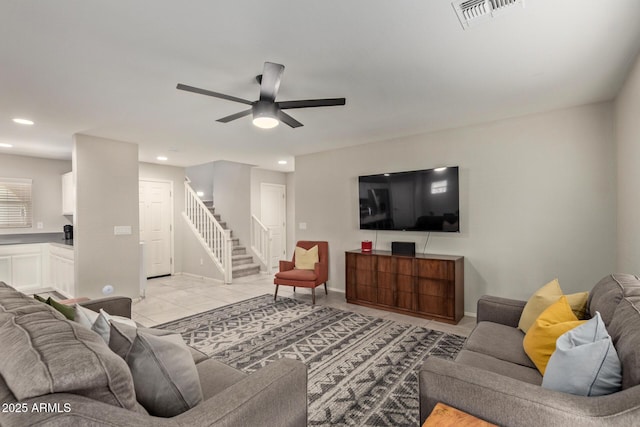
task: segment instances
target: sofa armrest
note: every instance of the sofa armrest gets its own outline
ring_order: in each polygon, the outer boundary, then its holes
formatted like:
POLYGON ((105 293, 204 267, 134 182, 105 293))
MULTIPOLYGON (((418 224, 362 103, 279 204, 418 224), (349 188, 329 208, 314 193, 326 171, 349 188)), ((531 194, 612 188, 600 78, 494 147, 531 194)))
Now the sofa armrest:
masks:
POLYGON ((283 358, 273 362, 234 384, 188 411, 173 418, 178 425, 191 426, 203 426, 207 425, 224 426, 264 426, 301 427, 307 425, 307 370, 304 364, 296 360, 283 358))
POLYGON ((498 297, 485 295, 477 301, 477 322, 488 321, 505 325, 517 328, 523 309, 527 301, 522 301, 498 297))
POLYGON ((592 426, 634 425, 640 417, 640 385, 611 395, 596 397, 578 396, 546 389, 485 370, 447 360, 430 357, 423 365, 419 373, 420 415, 420 423, 424 421, 437 402, 442 402, 490 422, 503 426, 527 427, 536 426, 558 426, 569 425, 592 426))
POLYGON ((128 297, 116 296, 109 297, 91 300, 79 303, 80 305, 98 313, 100 309, 104 309, 108 314, 131 318, 131 311, 132 299, 128 297))
POLYGON ((286 271, 293 270, 295 265, 292 261, 280 260, 279 263, 279 271, 281 272, 286 271))

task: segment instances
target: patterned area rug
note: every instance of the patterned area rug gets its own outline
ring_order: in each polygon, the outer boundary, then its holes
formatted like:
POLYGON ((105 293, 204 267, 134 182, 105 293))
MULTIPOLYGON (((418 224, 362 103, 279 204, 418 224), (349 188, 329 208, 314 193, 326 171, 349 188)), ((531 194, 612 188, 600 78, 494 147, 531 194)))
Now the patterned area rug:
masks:
POLYGON ((460 350, 466 338, 329 307, 315 306, 289 298, 280 298, 274 303, 272 295, 264 295, 164 324, 160 327, 181 333, 186 343, 214 358, 245 372, 250 373, 279 358, 296 358, 308 366, 308 426, 419 426, 418 371, 423 361, 431 356, 452 359, 460 350))

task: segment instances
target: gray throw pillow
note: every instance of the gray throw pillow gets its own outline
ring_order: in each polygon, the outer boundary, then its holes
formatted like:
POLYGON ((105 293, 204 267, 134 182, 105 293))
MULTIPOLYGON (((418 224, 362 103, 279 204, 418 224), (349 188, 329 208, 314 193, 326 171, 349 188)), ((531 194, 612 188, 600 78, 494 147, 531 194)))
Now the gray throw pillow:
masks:
POLYGON ((110 323, 109 348, 124 359, 125 359, 128 353, 131 348, 139 330, 146 333, 157 336, 163 336, 176 333, 171 331, 156 329, 132 326, 129 324, 123 323, 117 320, 112 320, 110 323))
POLYGON ((196 366, 186 345, 179 335, 173 334, 162 336, 156 336, 139 330, 126 357, 126 361, 130 368, 134 383, 137 399, 151 415, 162 417, 172 417, 180 414, 194 407, 203 400, 202 391, 196 366))
POLYGON ((99 314, 95 321, 91 327, 92 330, 97 333, 102 337, 106 344, 109 344, 110 338, 110 329, 111 331, 110 322, 113 320, 135 327, 137 326, 134 321, 125 317, 118 316, 114 316, 110 315, 101 308, 99 314))
POLYGON ((585 396, 599 396, 613 393, 621 390, 622 372, 622 367, 614 346, 599 312, 595 316, 585 323, 561 335, 556 342, 556 349, 549 361, 543 378, 542 387, 558 391, 585 396))

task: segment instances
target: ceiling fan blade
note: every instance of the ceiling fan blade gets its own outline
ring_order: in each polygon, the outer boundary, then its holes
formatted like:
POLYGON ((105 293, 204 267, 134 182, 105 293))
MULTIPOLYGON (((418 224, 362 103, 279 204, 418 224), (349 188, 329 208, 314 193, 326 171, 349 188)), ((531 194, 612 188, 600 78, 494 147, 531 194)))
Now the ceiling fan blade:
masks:
POLYGON ((204 95, 215 97, 227 100, 241 103, 249 105, 253 105, 253 102, 243 99, 211 91, 190 86, 182 84, 178 84, 176 88, 182 90, 204 95))
POLYGON ((265 62, 263 72, 260 83, 260 101, 275 101, 279 88, 284 69, 284 65, 269 62, 265 62))
POLYGON ((299 108, 316 107, 335 106, 346 105, 346 98, 331 98, 329 99, 321 99, 303 100, 291 101, 279 102, 277 103, 280 109, 292 109, 299 108))
POLYGON ((253 109, 249 109, 244 111, 227 116, 216 120, 217 122, 226 123, 248 115, 251 114, 252 110, 253 109))
POLYGON ((282 122, 293 128, 301 127, 304 125, 289 115, 281 111, 278 111, 278 119, 282 122))

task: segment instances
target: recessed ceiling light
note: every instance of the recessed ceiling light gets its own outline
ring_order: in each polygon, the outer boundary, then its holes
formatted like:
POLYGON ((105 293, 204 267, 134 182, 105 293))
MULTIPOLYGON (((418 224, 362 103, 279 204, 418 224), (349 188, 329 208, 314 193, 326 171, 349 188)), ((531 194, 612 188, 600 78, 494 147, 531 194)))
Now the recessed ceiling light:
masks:
POLYGON ((12 120, 16 123, 26 125, 32 125, 35 123, 31 120, 22 118, 15 118, 12 120))
POLYGON ((0 147, 3 148, 10 148, 14 146, 12 144, 4 143, 0 143, 0 147))
POLYGON ((283 165, 287 164, 287 161, 285 160, 280 160, 279 159, 278 164, 283 165))
POLYGON ((204 196, 204 192, 202 191, 197 191, 196 193, 198 197, 202 197, 204 196))
POLYGON ((162 161, 166 161, 169 159, 165 156, 157 156, 157 160, 162 161))
POLYGON ((446 167, 438 167, 440 168, 435 168, 434 171, 437 172, 441 172, 446 170, 448 168, 446 167))

